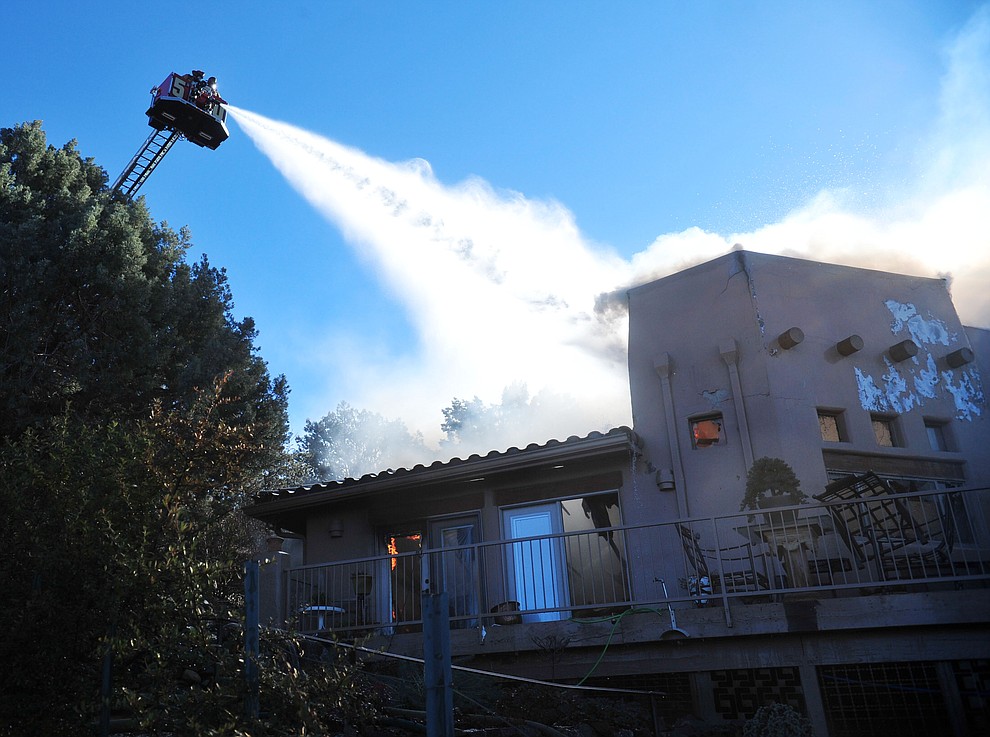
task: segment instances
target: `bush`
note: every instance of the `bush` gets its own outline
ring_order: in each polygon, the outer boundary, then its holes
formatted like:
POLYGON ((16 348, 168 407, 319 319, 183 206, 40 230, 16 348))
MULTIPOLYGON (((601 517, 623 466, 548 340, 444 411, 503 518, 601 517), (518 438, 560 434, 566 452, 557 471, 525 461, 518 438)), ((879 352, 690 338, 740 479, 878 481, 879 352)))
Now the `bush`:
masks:
POLYGON ((772 703, 759 708, 753 717, 744 724, 743 737, 812 737, 813 733, 810 721, 790 705, 779 703, 772 703))

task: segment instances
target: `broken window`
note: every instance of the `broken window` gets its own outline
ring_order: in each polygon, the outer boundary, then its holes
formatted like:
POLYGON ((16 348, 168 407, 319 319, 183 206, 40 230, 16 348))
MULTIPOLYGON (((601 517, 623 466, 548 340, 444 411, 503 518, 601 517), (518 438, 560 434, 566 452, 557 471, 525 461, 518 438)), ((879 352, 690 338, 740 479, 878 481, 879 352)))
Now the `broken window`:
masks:
POLYGON ((842 419, 841 412, 826 410, 818 410, 818 416, 822 440, 828 442, 842 442, 846 440, 842 419))
POLYGON ((723 421, 721 414, 691 419, 691 427, 692 445, 696 448, 706 448, 715 445, 724 445, 723 421))
POLYGON ((877 444, 882 447, 894 447, 898 445, 894 423, 894 419, 890 417, 879 415, 871 415, 871 420, 873 429, 877 444))

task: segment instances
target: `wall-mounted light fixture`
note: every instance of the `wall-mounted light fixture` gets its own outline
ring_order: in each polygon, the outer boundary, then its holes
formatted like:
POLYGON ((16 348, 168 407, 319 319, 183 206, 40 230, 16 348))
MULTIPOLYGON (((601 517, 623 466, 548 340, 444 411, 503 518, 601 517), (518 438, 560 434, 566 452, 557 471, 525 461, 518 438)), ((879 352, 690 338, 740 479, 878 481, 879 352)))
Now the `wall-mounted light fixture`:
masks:
POLYGON ((675 483, 672 470, 670 469, 659 469, 656 474, 655 478, 657 486, 660 491, 675 491, 675 483))
POLYGON ((919 346, 911 339, 907 339, 891 346, 888 351, 890 358, 895 362, 900 362, 916 356, 919 350, 919 346))
POLYGON ((805 336, 802 330, 797 327, 792 327, 779 335, 777 341, 781 348, 788 350, 793 348, 803 342, 805 336))
POLYGON ((864 345, 863 339, 859 335, 853 334, 836 344, 836 349, 839 354, 843 356, 849 356, 863 349, 864 345))
POLYGON ((967 364, 973 361, 975 357, 973 351, 966 346, 946 355, 945 359, 947 364, 952 368, 958 368, 967 364))
POLYGON ((331 537, 336 538, 342 537, 343 533, 343 524, 340 518, 331 518, 329 529, 329 533, 331 537))

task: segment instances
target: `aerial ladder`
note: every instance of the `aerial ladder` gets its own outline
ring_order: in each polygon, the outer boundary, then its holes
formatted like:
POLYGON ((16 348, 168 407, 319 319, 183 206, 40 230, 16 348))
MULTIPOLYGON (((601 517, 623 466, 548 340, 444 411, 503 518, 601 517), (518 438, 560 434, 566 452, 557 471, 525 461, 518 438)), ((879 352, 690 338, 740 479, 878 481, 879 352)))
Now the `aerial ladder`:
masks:
POLYGON ((197 70, 188 75, 170 73, 163 82, 151 90, 152 102, 146 113, 153 131, 111 187, 111 191, 118 192, 130 201, 176 142, 182 137, 197 145, 215 150, 229 135, 226 123, 225 101, 217 94, 215 77, 204 80, 203 72, 197 70))

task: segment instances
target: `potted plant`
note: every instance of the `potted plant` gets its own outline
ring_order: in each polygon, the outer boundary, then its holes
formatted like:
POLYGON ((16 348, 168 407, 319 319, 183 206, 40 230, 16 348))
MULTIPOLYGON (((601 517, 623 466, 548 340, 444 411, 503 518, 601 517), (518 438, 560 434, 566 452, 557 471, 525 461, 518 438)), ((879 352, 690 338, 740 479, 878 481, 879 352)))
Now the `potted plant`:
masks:
POLYGON ((806 501, 807 497, 800 489, 800 482, 790 465, 778 458, 764 457, 755 460, 747 475, 746 490, 739 510, 764 510, 782 506, 800 504, 806 501))

